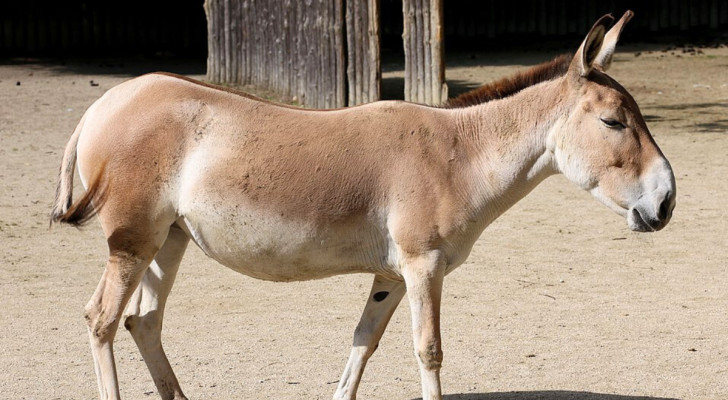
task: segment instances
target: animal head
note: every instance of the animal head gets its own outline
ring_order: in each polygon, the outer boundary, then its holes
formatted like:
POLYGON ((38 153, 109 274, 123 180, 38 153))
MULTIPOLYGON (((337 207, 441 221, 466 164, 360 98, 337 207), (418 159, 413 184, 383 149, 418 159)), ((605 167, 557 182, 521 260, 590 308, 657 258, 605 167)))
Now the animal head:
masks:
POLYGON ((589 192, 600 201, 627 219, 628 226, 635 231, 656 231, 662 229, 670 220, 675 203, 675 181, 671 166, 656 144, 634 99, 622 86, 603 72, 611 61, 615 46, 622 28, 632 15, 629 11, 607 34, 606 27, 612 20, 612 16, 604 16, 594 25, 575 55, 564 78, 563 90, 568 110, 567 115, 554 130, 550 139, 558 169, 571 181, 589 192))

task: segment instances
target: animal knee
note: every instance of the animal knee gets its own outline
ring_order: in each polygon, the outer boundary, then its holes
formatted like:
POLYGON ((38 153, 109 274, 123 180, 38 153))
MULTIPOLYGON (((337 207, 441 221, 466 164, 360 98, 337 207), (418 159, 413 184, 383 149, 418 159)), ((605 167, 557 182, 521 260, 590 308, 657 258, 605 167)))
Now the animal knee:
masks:
POLYGON ((97 338, 102 338, 107 336, 111 331, 110 327, 112 327, 115 321, 115 318, 110 318, 105 314, 103 309, 100 310, 94 306, 89 305, 84 310, 83 314, 90 332, 97 338))
POLYGON ((88 327, 91 329, 97 319, 97 317, 99 313, 97 309, 89 304, 84 308, 83 315, 84 318, 88 327))
POLYGON ((442 365, 443 355, 442 351, 437 343, 429 343, 425 348, 418 351, 417 355, 423 366, 428 370, 439 370, 442 365))

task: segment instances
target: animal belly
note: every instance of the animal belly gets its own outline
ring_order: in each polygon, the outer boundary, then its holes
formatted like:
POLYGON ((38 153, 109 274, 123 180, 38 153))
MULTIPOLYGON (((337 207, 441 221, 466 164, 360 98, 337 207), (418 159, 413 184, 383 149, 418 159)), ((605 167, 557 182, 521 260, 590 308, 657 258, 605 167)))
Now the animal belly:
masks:
POLYGON ((204 209, 198 207, 185 213, 182 219, 184 227, 190 236, 209 257, 232 269, 255 278, 274 281, 291 281, 316 279, 340 274, 364 272, 378 273, 396 279, 400 277, 390 252, 389 237, 364 217, 334 224, 317 224, 287 219, 263 212, 246 209, 239 206, 227 209, 219 207, 204 209))

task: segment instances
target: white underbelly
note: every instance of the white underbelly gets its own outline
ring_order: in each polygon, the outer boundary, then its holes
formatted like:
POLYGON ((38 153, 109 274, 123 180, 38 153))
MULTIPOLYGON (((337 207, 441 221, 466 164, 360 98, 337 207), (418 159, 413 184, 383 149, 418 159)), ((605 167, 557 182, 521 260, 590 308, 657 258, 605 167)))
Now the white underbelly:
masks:
POLYGON ((355 218, 349 221, 326 225, 288 219, 263 210, 255 210, 238 205, 227 207, 218 205, 214 207, 195 204, 182 213, 181 224, 196 244, 210 257, 238 272, 260 279, 276 281, 289 281, 317 279, 340 274, 366 272, 381 274, 397 280, 400 276, 393 244, 387 232, 365 216, 355 218))

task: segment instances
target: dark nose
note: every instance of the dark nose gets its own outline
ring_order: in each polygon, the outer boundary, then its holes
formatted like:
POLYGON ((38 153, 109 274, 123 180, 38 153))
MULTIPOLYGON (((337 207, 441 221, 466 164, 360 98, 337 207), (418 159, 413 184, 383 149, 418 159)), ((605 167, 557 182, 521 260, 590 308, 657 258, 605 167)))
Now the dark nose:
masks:
POLYGON ((673 193, 672 191, 668 191, 661 203, 658 209, 657 217, 662 225, 666 224, 669 220, 671 218, 672 214, 675 204, 673 193))

